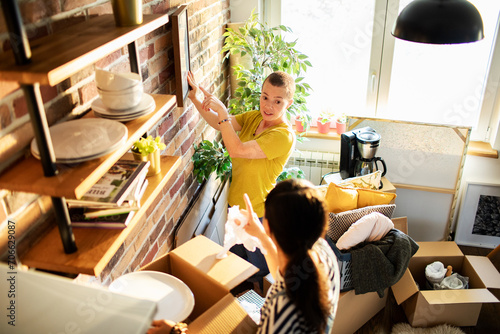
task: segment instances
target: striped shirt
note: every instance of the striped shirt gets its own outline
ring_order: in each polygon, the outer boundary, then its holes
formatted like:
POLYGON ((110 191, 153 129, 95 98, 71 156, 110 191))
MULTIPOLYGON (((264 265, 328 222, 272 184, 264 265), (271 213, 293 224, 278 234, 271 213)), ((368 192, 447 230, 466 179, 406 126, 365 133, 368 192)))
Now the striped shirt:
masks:
MULTIPOLYGON (((258 333, 263 334, 316 333, 308 328, 307 324, 301 313, 286 295, 284 279, 278 269, 277 278, 270 288, 267 294, 265 302, 261 310, 261 316, 258 333)), ((324 268, 328 276, 331 287, 329 291, 329 299, 331 303, 331 314, 328 325, 330 330, 336 313, 339 294, 340 280, 337 258, 328 244, 325 239, 319 239, 312 248, 318 255, 321 262, 320 268, 324 268)))

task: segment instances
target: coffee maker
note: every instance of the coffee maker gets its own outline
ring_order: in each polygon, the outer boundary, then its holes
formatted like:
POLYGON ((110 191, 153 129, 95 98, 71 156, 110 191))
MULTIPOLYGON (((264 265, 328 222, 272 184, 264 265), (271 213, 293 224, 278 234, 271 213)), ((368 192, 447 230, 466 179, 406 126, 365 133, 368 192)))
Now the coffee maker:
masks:
POLYGON ((381 136, 375 130, 370 127, 366 127, 357 129, 341 134, 340 175, 342 179, 369 174, 379 170, 377 162, 381 162, 383 168, 382 175, 383 177, 385 175, 387 170, 386 165, 383 159, 375 156, 377 150, 379 146, 381 136))

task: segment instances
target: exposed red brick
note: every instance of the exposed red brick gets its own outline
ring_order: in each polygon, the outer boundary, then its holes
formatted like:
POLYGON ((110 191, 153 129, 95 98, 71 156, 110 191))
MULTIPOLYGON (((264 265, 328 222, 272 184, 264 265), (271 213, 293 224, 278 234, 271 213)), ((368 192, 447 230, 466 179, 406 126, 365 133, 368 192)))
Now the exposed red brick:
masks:
POLYGON ((19 7, 24 23, 33 23, 37 22, 43 18, 50 17, 61 12, 61 9, 59 5, 59 1, 54 1, 37 0, 29 2, 25 1, 20 3, 19 7))
POLYGON ((143 63, 147 60, 153 57, 155 53, 154 50, 154 44, 151 44, 143 48, 139 51, 139 58, 141 63, 143 63))
POLYGON ((63 5, 62 10, 65 11, 69 11, 75 9, 80 8, 84 6, 89 5, 96 2, 96 0, 72 0, 70 1, 63 1, 62 4, 63 5))
POLYGON ((122 49, 119 49, 108 55, 95 63, 95 67, 98 68, 105 68, 108 66, 113 63, 122 56, 122 49))
POLYGON ((170 1, 163 1, 159 3, 151 6, 152 13, 156 14, 160 14, 168 12, 168 11, 171 7, 170 5, 170 1))
POLYGON ((177 180, 173 186, 170 190, 169 192, 171 197, 175 197, 173 196, 180 190, 183 185, 184 181, 184 177, 181 175, 177 180))
POLYGON ((48 102, 57 96, 58 92, 57 93, 57 88, 55 85, 54 87, 47 85, 40 85, 40 90, 42 98, 44 102, 44 103, 48 102))
POLYGON ((3 129, 10 125, 12 121, 9 109, 6 105, 0 105, 0 129, 3 129))
POLYGON ((27 114, 28 112, 25 96, 24 98, 24 95, 20 97, 15 99, 13 102, 14 112, 15 117, 18 118, 19 118, 27 114))
POLYGON ((149 264, 155 257, 158 251, 158 244, 156 243, 154 243, 145 258, 142 260, 141 267, 147 265, 145 264, 149 264))
POLYGON ((96 85, 94 81, 92 81, 82 87, 79 91, 80 95, 80 99, 83 105, 84 104, 94 99, 98 94, 96 85))
POLYGON ((106 14, 111 14, 113 13, 112 8, 111 1, 110 1, 103 4, 91 8, 87 11, 89 16, 101 15, 106 14))

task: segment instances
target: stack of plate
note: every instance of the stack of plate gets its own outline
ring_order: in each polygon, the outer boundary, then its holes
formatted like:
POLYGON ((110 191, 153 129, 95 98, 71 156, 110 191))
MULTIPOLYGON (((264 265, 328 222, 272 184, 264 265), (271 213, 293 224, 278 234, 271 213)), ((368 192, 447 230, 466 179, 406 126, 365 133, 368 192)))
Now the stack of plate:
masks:
MULTIPOLYGON (((56 159, 56 163, 73 164, 95 159, 110 153, 126 143, 128 136, 128 130, 125 125, 117 121, 95 118, 80 119, 68 121, 51 126, 49 130, 56 159)), ((40 154, 35 138, 31 143, 31 152, 35 158, 40 159, 40 154)))
POLYGON ((148 114, 154 111, 156 106, 153 98, 151 95, 144 93, 141 100, 138 105, 128 109, 123 110, 119 110, 111 109, 105 106, 101 98, 97 98, 91 105, 91 107, 94 111, 94 114, 99 117, 118 121, 123 122, 133 120, 148 114))

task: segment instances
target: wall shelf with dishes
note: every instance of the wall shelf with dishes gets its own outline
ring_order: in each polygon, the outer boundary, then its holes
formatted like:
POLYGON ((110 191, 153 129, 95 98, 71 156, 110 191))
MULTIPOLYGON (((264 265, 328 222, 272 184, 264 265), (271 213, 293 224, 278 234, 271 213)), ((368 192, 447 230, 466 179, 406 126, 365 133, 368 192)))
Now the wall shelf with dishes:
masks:
MULTIPOLYGON (((38 149, 32 152, 38 157, 30 156, 14 164, 0 175, 0 189, 34 193, 51 196, 56 217, 57 225, 22 257, 23 263, 37 268, 70 273, 84 273, 97 275, 135 226, 180 164, 180 157, 162 157, 162 172, 151 179, 142 201, 143 205, 127 228, 119 231, 104 231, 100 229, 71 229, 65 198, 79 199, 117 161, 122 158, 134 143, 166 114, 176 106, 176 96, 152 94, 156 106, 153 112, 125 123, 127 133, 120 145, 102 156, 73 165, 66 165, 57 163, 40 92, 40 85, 54 86, 106 56, 127 45, 131 71, 140 75, 140 65, 136 40, 169 22, 169 14, 152 14, 144 16, 142 25, 117 28, 113 15, 101 15, 67 28, 54 34, 32 41, 30 46, 26 39, 12 50, 0 55, 0 80, 18 82, 24 91, 38 149)), ((14 1, 2 3, 9 31, 15 31, 22 36, 24 31, 19 9, 14 1)), ((94 119, 99 116, 90 111, 82 119, 94 119)))

